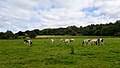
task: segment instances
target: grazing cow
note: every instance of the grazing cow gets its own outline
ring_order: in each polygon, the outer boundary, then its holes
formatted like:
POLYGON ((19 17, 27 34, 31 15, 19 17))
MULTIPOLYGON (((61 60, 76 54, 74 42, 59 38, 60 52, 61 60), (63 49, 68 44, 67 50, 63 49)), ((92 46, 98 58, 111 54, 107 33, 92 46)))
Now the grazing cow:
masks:
POLYGON ((65 39, 64 41, 65 43, 69 43, 70 41, 70 39, 65 39))
POLYGON ((101 37, 100 39, 101 45, 105 44, 104 43, 104 41, 101 37))
POLYGON ((98 39, 98 44, 101 45, 105 44, 104 43, 104 40, 101 38, 98 39))
POLYGON ((66 40, 64 39, 60 39, 60 42, 64 42, 66 40))
POLYGON ((32 41, 30 40, 25 40, 23 41, 29 45, 27 46, 31 46, 32 45, 32 41))
POLYGON ((101 45, 103 44, 103 39, 101 38, 97 38, 99 39, 91 39, 90 43, 92 44, 101 45))
POLYGON ((93 44, 98 45, 99 39, 91 39, 90 42, 91 46, 93 44))
POLYGON ((65 42, 66 43, 75 42, 75 39, 65 39, 64 43, 65 42))
POLYGON ((51 39, 51 43, 54 43, 56 41, 53 39, 51 39))
POLYGON ((70 42, 75 42, 75 39, 70 39, 70 42))
POLYGON ((60 41, 66 43, 75 42, 75 39, 60 39, 60 41))
POLYGON ((85 45, 90 44, 90 39, 84 39, 82 43, 82 45, 85 44, 85 45))

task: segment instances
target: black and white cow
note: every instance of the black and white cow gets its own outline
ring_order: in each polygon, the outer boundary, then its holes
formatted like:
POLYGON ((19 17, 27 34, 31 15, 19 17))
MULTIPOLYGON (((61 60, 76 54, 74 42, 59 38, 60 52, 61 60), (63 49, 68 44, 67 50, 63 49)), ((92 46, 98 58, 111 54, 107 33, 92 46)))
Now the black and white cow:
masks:
POLYGON ((75 39, 60 39, 60 41, 66 43, 75 42, 75 39))
POLYGON ((103 45, 104 44, 104 40, 101 38, 99 38, 98 41, 98 45, 103 45))
POLYGON ((82 44, 89 45, 87 44, 91 45, 95 45, 93 44, 98 45, 103 45, 104 43, 103 39, 102 38, 98 38, 96 39, 84 39, 82 44))
POLYGON ((32 41, 30 40, 25 40, 23 41, 29 45, 27 46, 31 46, 32 45, 32 41))
POLYGON ((82 45, 86 45, 90 44, 90 39, 84 39, 82 43, 82 45))
POLYGON ((93 44, 98 45, 99 39, 91 39, 90 42, 91 45, 95 45, 93 44))
POLYGON ((70 39, 70 42, 75 42, 75 39, 70 39))
POLYGON ((103 45, 103 41, 104 42, 102 38, 99 38, 95 39, 91 39, 90 42, 91 46, 93 44, 99 45, 103 45))

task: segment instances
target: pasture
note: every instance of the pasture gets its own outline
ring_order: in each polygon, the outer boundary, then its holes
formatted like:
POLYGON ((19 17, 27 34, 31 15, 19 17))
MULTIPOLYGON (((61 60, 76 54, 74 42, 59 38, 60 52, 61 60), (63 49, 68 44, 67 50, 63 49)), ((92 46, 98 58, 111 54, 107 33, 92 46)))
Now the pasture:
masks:
POLYGON ((51 38, 36 39, 32 39, 33 43, 31 47, 27 46, 24 42, 23 44, 23 40, 18 39, 16 40, 0 40, 0 68, 120 68, 120 38, 105 37, 103 38, 105 42, 104 41, 104 45, 100 46, 92 45, 93 46, 86 45, 88 46, 82 46, 82 40, 88 38, 95 38, 95 35, 94 37, 76 36, 68 36, 66 37, 54 37, 55 41, 54 43, 51 43, 51 38), (60 40, 62 38, 74 38, 75 40, 75 42, 71 43, 61 43, 60 40), (70 54, 70 49, 71 47, 75 47, 74 48, 75 53, 74 54, 70 54), (20 45, 17 44, 21 43, 20 44, 20 45))

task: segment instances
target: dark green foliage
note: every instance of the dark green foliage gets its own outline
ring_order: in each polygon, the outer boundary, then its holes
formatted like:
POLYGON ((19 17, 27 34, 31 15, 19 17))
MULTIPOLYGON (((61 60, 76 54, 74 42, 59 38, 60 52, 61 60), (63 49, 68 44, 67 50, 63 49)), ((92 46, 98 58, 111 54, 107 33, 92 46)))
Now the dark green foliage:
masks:
POLYGON ((3 39, 4 37, 4 33, 2 32, 0 32, 0 39, 3 39))
POLYGON ((120 27, 119 24, 120 26, 120 21, 119 20, 114 23, 111 23, 111 22, 108 24, 95 24, 97 25, 92 24, 85 27, 80 26, 80 27, 73 26, 69 26, 65 28, 58 28, 54 29, 50 28, 52 29, 48 28, 50 29, 46 29, 39 31, 41 33, 38 34, 37 32, 37 35, 73 35, 71 36, 80 35, 89 35, 93 36, 91 35, 96 36, 118 36, 120 31, 120 27))
POLYGON ((35 29, 33 30, 38 36, 40 34, 40 30, 39 29, 35 29))
POLYGON ((14 35, 20 36, 24 36, 26 34, 24 32, 20 31, 14 35))
POLYGON ((29 33, 28 31, 28 35, 30 38, 34 38, 38 35, 33 31, 30 31, 29 33))
POLYGON ((4 39, 14 39, 15 37, 15 36, 12 32, 12 31, 7 30, 4 34, 4 39))

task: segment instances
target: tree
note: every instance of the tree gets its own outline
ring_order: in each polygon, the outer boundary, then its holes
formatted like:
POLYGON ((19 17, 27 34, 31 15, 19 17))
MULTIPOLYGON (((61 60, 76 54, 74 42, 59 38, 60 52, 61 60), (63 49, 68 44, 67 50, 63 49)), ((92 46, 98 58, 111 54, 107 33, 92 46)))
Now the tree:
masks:
POLYGON ((38 36, 40 34, 40 30, 39 29, 35 29, 33 30, 38 36))
POLYGON ((4 33, 2 32, 0 32, 0 39, 4 39, 4 33))
POLYGON ((29 37, 31 38, 35 38, 37 35, 34 31, 30 31, 28 34, 29 37))
POLYGON ((20 31, 14 35, 20 36, 24 36, 24 32, 20 31))
POLYGON ((4 38, 7 39, 14 39, 15 37, 15 36, 12 31, 7 30, 4 35, 4 38))
POLYGON ((109 28, 110 27, 106 26, 102 28, 101 31, 101 35, 104 36, 108 36, 109 32, 109 28))
POLYGON ((100 30, 96 30, 94 33, 95 36, 100 36, 100 30))

